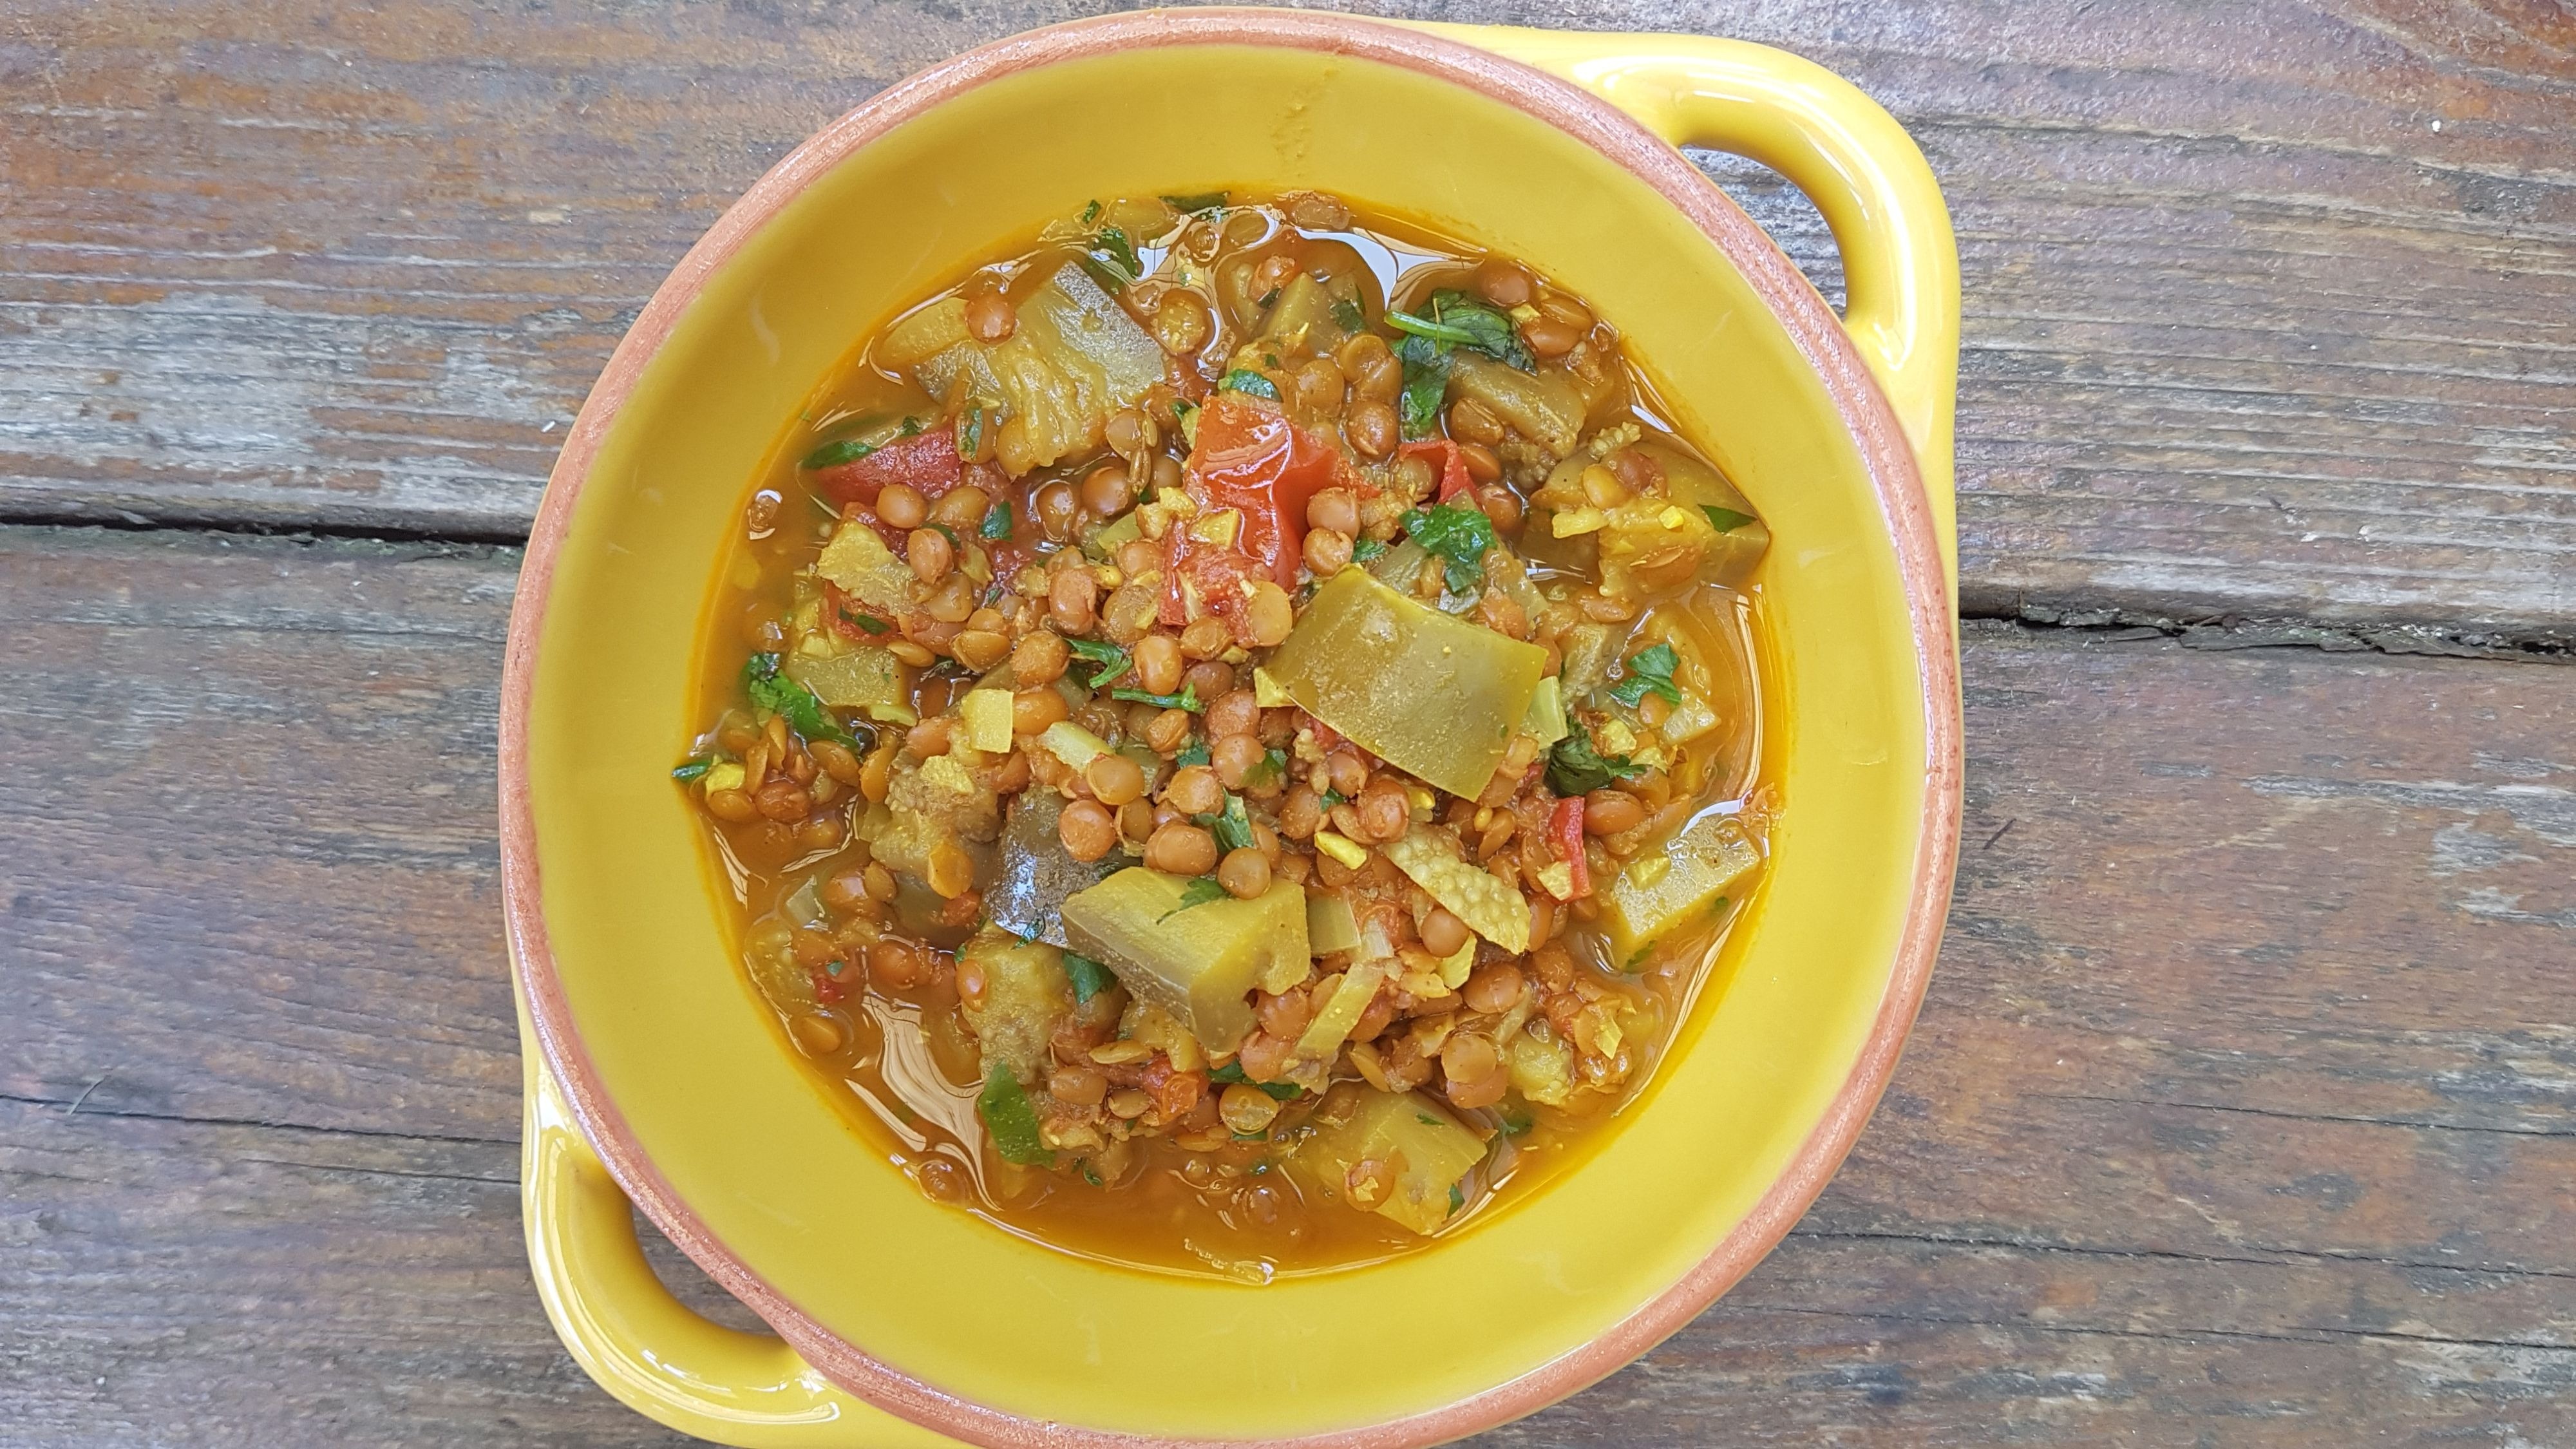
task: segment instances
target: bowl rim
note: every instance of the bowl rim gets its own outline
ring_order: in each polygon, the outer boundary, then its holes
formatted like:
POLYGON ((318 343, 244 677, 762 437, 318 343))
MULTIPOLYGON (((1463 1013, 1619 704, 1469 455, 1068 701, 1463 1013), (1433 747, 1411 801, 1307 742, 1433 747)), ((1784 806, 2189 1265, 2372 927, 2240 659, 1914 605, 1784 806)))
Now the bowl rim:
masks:
POLYGON ((619 1187, 698 1266, 755 1312, 822 1376, 873 1405, 943 1435, 995 1449, 1074 1444, 1089 1449, 1168 1449, 1221 1443, 1042 1422, 957 1397, 878 1361, 797 1308, 715 1237, 650 1160, 600 1080, 572 1019, 543 916, 527 761, 536 660, 558 555, 600 446, 686 309, 757 231, 843 159, 906 121, 980 85, 1038 67, 1136 47, 1228 44, 1315 50, 1394 65, 1458 84, 1560 128, 1634 174, 1685 215, 1744 276, 1818 376, 1855 445, 1892 535, 1922 680, 1926 781, 1910 897, 1889 983, 1851 1072, 1790 1162, 1749 1213, 1683 1278, 1577 1349, 1473 1395, 1392 1421, 1268 1442, 1297 1449, 1407 1449, 1465 1437, 1530 1413, 1605 1378, 1687 1324, 1774 1248, 1836 1172, 1887 1085, 1930 980, 1955 870, 1963 774, 1961 705, 1953 614, 1923 475, 1896 416, 1838 317, 1765 232, 1679 153, 1604 99, 1526 65, 1429 32, 1332 12, 1222 8, 1114 14, 1031 30, 965 52, 889 86, 798 145, 723 213, 666 278, 618 344, 584 403, 549 476, 527 545, 509 624, 499 721, 499 806, 505 925, 511 960, 546 1065, 562 1088, 575 1120, 619 1187))

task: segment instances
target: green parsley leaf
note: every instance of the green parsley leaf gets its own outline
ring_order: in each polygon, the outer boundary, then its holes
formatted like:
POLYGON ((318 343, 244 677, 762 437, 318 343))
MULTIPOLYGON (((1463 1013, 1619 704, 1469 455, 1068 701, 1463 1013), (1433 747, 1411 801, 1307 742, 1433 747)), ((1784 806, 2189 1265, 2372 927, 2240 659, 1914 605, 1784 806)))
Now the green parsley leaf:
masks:
POLYGON ((1453 1183, 1450 1187, 1448 1193, 1449 1207, 1448 1212, 1452 1216, 1463 1207, 1465 1200, 1463 1190, 1458 1184, 1453 1183))
POLYGON ((1157 923, 1192 908, 1226 898, 1228 894, 1220 882, 1213 875, 1194 878, 1186 887, 1178 905, 1158 919, 1157 923))
POLYGON ((1098 961, 1068 951, 1062 954, 1062 964, 1067 974, 1079 1004, 1084 1004, 1117 983, 1114 974, 1098 961))
MULTIPOLYGON (((1176 425, 1188 447, 1194 448, 1196 432, 1201 409, 1199 405, 1176 399, 1172 408, 1176 425)), ((1149 489, 1145 486, 1140 484, 1139 492, 1140 500, 1149 489)))
POLYGON ((1526 1111, 1507 1108, 1502 1112, 1500 1122, 1502 1131, 1508 1136, 1518 1137, 1531 1131, 1535 1124, 1533 1120, 1526 1111))
POLYGON ((766 652, 750 655, 742 674, 745 691, 755 706, 786 718, 790 726, 806 739, 828 739, 851 746, 857 743, 804 684, 779 673, 779 654, 766 652))
POLYGON ((1236 795, 1228 794, 1223 812, 1213 817, 1212 832, 1221 851, 1225 852, 1252 847, 1257 843, 1242 800, 1236 795))
POLYGON ((1428 337, 1408 334, 1394 350, 1402 366, 1403 386, 1398 405, 1402 435, 1407 439, 1420 439, 1437 433, 1450 368, 1449 347, 1428 337))
POLYGON ((1253 1086, 1277 1100, 1286 1101, 1302 1095, 1302 1088, 1292 1082, 1273 1082, 1255 1083, 1250 1081, 1238 1061, 1229 1061, 1221 1066, 1211 1070, 1209 1076, 1211 1081, 1220 1085, 1244 1084, 1253 1086))
POLYGON ((1080 1174, 1089 1185, 1096 1188, 1104 1185, 1103 1180, 1086 1158, 1079 1165, 1080 1174))
POLYGON ((856 614, 844 609, 839 611, 840 617, 871 635, 878 635, 890 632, 893 626, 889 622, 863 614, 856 614))
POLYGON ((980 452, 986 423, 986 413, 982 403, 976 402, 967 405, 961 412, 956 429, 957 450, 961 460, 972 460, 980 452))
POLYGON ((1277 386, 1268 378, 1255 370, 1238 368, 1227 372, 1220 379, 1217 385, 1219 391, 1232 391, 1260 397, 1274 402, 1279 401, 1280 395, 1277 386))
POLYGON ((1335 789, 1328 788, 1321 798, 1322 809, 1328 810, 1342 803, 1346 803, 1348 798, 1335 789))
POLYGON ((1365 563, 1387 553, 1388 545, 1377 539, 1363 537, 1355 541, 1352 552, 1353 562, 1365 563))
POLYGON ((1159 198, 1177 211, 1185 213, 1195 213, 1218 209, 1227 205, 1229 193, 1221 189, 1202 193, 1180 194, 1166 194, 1159 198))
POLYGON ((1083 226, 1089 226, 1098 218, 1102 211, 1102 204, 1096 199, 1089 201, 1080 216, 1077 224, 1083 226))
POLYGON ((1196 694, 1194 685, 1185 684, 1178 694, 1156 694, 1136 689, 1113 689, 1110 696, 1115 700, 1150 704, 1165 708, 1177 708, 1193 713, 1202 713, 1205 707, 1196 694))
POLYGON ((674 781, 691 782, 703 777, 711 767, 711 760, 704 757, 692 759, 673 769, 670 773, 674 781))
POLYGON ((918 436, 924 429, 922 422, 918 417, 907 416, 902 419, 899 436, 906 437, 918 436))
POLYGON ((1581 723, 1569 721, 1569 735, 1554 746, 1549 759, 1548 778, 1551 788, 1564 797, 1579 795, 1646 773, 1626 756, 1601 756, 1581 723))
POLYGON ((1680 660, 1669 644, 1659 643, 1625 660, 1626 675, 1608 691, 1621 704, 1635 709, 1648 693, 1656 694, 1673 704, 1680 704, 1683 697, 1671 677, 1680 660))
POLYGON ((1402 310, 1390 308, 1384 315, 1386 322, 1397 329, 1410 334, 1456 345, 1476 345, 1477 334, 1465 327, 1449 325, 1429 318, 1420 317, 1402 310))
POLYGON ((1701 505, 1701 509, 1715 529, 1723 534, 1756 520, 1754 515, 1712 505, 1701 505))
POLYGON ((878 449, 874 445, 852 437, 825 443, 806 455, 801 464, 802 469, 813 470, 833 467, 863 459, 878 449))
POLYGON ((1210 764, 1211 759, 1210 749, 1203 739, 1193 738, 1190 743, 1175 756, 1175 764, 1182 767, 1210 764))
POLYGON ((1097 233, 1088 254, 1089 260, 1094 263, 1095 276, 1104 271, 1113 275, 1114 283, 1104 279, 1104 286, 1115 292, 1142 277, 1144 270, 1131 241, 1120 227, 1104 227, 1097 233))
POLYGON ((1417 1118, 1420 1123, 1427 1126, 1438 1127, 1442 1125, 1440 1119, 1429 1114, 1417 1111, 1417 1118))
POLYGON ((977 1100, 977 1110, 998 1151, 1006 1160, 1019 1165, 1036 1165, 1050 1162, 1053 1156, 1041 1138, 1037 1118, 1024 1090, 1005 1066, 997 1063, 992 1069, 977 1100))
POLYGON ((926 525, 945 536, 951 544, 952 548, 962 552, 963 546, 962 541, 953 528, 943 523, 934 522, 926 525))
POLYGON ((1013 527, 1011 506, 1006 500, 992 505, 983 519, 978 529, 978 536, 986 540, 1006 540, 1011 537, 1013 527))
POLYGON ((1482 558, 1497 542, 1490 518, 1477 508, 1442 504, 1428 510, 1410 509, 1400 520, 1410 536, 1426 550, 1446 560, 1446 584, 1451 593, 1465 593, 1483 582, 1482 558))
POLYGON ((1263 759, 1247 772, 1246 785, 1260 786, 1285 780, 1289 756, 1284 749, 1270 748, 1265 751, 1263 759))
POLYGON ((1344 331, 1354 333, 1366 330, 1365 312, 1359 303, 1351 299, 1337 299, 1332 305, 1330 313, 1334 320, 1344 331))
POLYGON ((1068 651, 1076 657, 1102 665, 1088 682, 1088 687, 1098 689, 1125 675, 1131 667, 1131 656, 1127 650, 1108 643, 1084 639, 1067 641, 1068 651))

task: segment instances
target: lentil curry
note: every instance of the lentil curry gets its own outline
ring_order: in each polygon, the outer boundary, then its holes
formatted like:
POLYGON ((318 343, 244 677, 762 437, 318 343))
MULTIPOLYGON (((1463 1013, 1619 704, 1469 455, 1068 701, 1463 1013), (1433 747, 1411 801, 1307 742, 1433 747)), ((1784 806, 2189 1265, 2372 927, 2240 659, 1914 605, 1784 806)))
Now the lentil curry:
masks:
POLYGON ((1769 538, 1744 496, 1663 424, 1609 324, 1531 271, 1308 192, 1253 203, 1219 194, 1096 202, 882 328, 806 414, 749 501, 704 645, 703 732, 678 768, 741 915, 743 964, 786 1032, 924 1193, 1044 1243, 1128 1264, 1258 1279, 1379 1259, 1450 1231, 1566 1159, 1645 1079, 1761 868, 1768 817, 1748 576, 1769 538))

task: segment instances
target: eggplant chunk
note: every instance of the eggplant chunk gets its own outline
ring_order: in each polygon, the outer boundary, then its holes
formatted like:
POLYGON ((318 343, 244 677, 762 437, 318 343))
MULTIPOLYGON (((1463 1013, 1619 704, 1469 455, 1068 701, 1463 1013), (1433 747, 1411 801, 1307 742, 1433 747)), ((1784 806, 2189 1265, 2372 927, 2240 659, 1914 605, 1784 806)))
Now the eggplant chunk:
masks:
POLYGON ((1064 801, 1052 790, 1041 787, 1028 790, 1015 797, 1002 836, 996 875, 985 891, 984 904, 991 921, 1018 937, 1039 939, 1062 948, 1071 944, 1063 932, 1062 909, 1068 897, 1099 882, 1102 866, 1076 861, 1063 850, 1057 827, 1064 801))
POLYGON ((1192 880, 1133 866, 1065 899, 1061 916, 1071 948, 1106 963, 1134 997, 1171 1013, 1209 1052, 1234 1052, 1255 1023, 1247 997, 1256 985, 1275 990, 1304 979, 1311 970, 1304 889, 1282 877, 1262 896, 1242 901, 1229 896, 1189 904, 1192 880))

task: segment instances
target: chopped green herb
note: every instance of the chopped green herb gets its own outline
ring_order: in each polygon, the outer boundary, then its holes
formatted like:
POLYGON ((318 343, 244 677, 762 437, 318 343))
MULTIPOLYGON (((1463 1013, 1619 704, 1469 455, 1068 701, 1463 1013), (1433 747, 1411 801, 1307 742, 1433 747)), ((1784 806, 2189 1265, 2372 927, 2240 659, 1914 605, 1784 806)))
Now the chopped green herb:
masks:
POLYGON ((1524 1111, 1516 1109, 1505 1109, 1501 1115, 1500 1120, 1501 1129, 1508 1136, 1518 1137, 1529 1132, 1535 1124, 1532 1118, 1524 1111))
POLYGON ((1078 224, 1086 227, 1092 224, 1099 216, 1102 210, 1102 204, 1096 199, 1089 201, 1079 218, 1078 224))
POLYGON ((1006 1067, 997 1063, 991 1070, 977 1101, 977 1111, 1002 1158, 1017 1165, 1035 1165, 1050 1162, 1052 1154, 1041 1139, 1037 1117, 1024 1091, 1006 1067))
POLYGON ((1659 695, 1669 703, 1679 705, 1683 696, 1671 677, 1680 660, 1669 644, 1659 643, 1625 660, 1625 676, 1609 690, 1611 696, 1620 703, 1631 708, 1637 707, 1648 693, 1659 695))
POLYGON ((1701 509, 1715 529, 1722 533, 1731 531, 1755 520, 1754 515, 1712 505, 1701 505, 1701 509))
POLYGON ((1450 370, 1448 345, 1420 335, 1407 335, 1394 350, 1402 365, 1403 387, 1398 404, 1402 435, 1409 440, 1427 437, 1438 432, 1441 408, 1450 370))
POLYGON ((1094 997, 1116 984, 1115 976, 1102 964, 1087 957, 1066 951, 1062 957, 1062 962, 1075 993, 1078 1004, 1085 1004, 1094 997))
POLYGON ((978 536, 986 540, 1006 540, 1011 538, 1013 527, 1011 506, 1006 500, 992 505, 979 526, 978 536))
POLYGON ((1427 1126, 1438 1127, 1442 1125, 1440 1119, 1427 1113, 1417 1112, 1418 1121, 1427 1126))
POLYGON ((1637 949, 1619 968, 1624 973, 1634 974, 1650 955, 1656 943, 1650 941, 1637 949))
POLYGON ((1390 308, 1384 315, 1386 322, 1397 329, 1410 334, 1456 345, 1474 345, 1477 334, 1464 327, 1447 325, 1429 318, 1420 317, 1402 310, 1390 308))
POLYGON ((1268 378, 1257 371, 1239 368, 1226 372, 1218 382, 1218 390, 1244 393, 1275 402, 1281 398, 1277 386, 1268 378))
POLYGON ((1221 852, 1254 847, 1256 840, 1241 797, 1228 793, 1224 810, 1213 818, 1212 831, 1221 852))
POLYGON ((900 436, 905 437, 918 436, 923 430, 923 425, 918 417, 907 416, 902 419, 900 431, 900 436))
POLYGON ((1227 205, 1229 193, 1223 189, 1207 192, 1175 195, 1169 193, 1160 198, 1177 211, 1185 213, 1194 213, 1218 209, 1227 205))
POLYGON ((863 459, 877 450, 875 445, 853 438, 847 438, 825 443, 811 452, 802 460, 801 467, 807 470, 830 468, 863 459))
POLYGON ((704 776, 711 767, 711 760, 704 757, 690 759, 670 772, 672 779, 683 782, 692 782, 704 776))
POLYGON ((1323 809, 1328 810, 1342 803, 1346 803, 1348 798, 1336 789, 1328 788, 1321 798, 1320 802, 1323 809))
POLYGON ((1194 738, 1175 757, 1175 764, 1182 767, 1210 764, 1211 759, 1211 751, 1203 739, 1194 738))
POLYGON ((890 632, 893 626, 889 622, 863 614, 857 614, 844 609, 839 611, 840 617, 869 634, 878 635, 890 632))
POLYGON ((1193 713, 1202 713, 1205 707, 1196 694, 1194 685, 1185 684, 1178 694, 1158 694, 1136 689, 1113 689, 1110 696, 1115 700, 1150 704, 1165 708, 1177 708, 1193 713))
POLYGON ((1128 651, 1112 644, 1085 639, 1067 640, 1067 647, 1072 656, 1102 665, 1088 682, 1088 688, 1100 689, 1129 671, 1132 661, 1128 651))
POLYGON ((816 696, 804 685, 779 673, 779 655, 771 651, 752 655, 745 663, 742 682, 753 705, 786 718, 790 726, 807 739, 828 739, 845 744, 857 744, 850 734, 830 715, 816 696))
POLYGON ((1079 1171, 1086 1183, 1096 1188, 1104 1185, 1102 1180, 1087 1158, 1080 1163, 1079 1171))
POLYGON ((1115 292, 1141 278, 1144 269, 1131 242, 1121 227, 1102 227, 1087 254, 1096 277, 1105 272, 1104 285, 1115 292))
POLYGON ((1291 1082, 1275 1082, 1255 1083, 1250 1081, 1238 1061, 1230 1061, 1210 1071, 1209 1076, 1211 1081, 1220 1085, 1244 1084, 1254 1086, 1277 1100, 1288 1101, 1302 1095, 1302 1088, 1291 1082))
POLYGON ((1364 310, 1358 302, 1348 298, 1336 300, 1329 311, 1335 322, 1347 332, 1357 333, 1366 329, 1366 320, 1364 310))
POLYGON ((1535 371, 1535 359, 1521 341, 1511 318, 1482 299, 1454 288, 1436 291, 1430 299, 1433 318, 1442 326, 1459 330, 1469 334, 1460 343, 1525 372, 1535 371))
POLYGON ((986 421, 985 409, 980 402, 968 404, 961 412, 956 430, 957 451, 961 460, 973 461, 981 449, 986 421))
POLYGON ((1246 774, 1246 785, 1260 786, 1285 780, 1289 756, 1283 749, 1271 748, 1266 750, 1263 759, 1246 774))
POLYGON ((1230 1133, 1233 1141, 1268 1141, 1267 1130, 1253 1133, 1235 1132, 1230 1133))
POLYGON ((954 529, 943 523, 934 522, 926 525, 945 536, 953 548, 962 551, 963 547, 962 539, 958 536, 954 529))
POLYGON ((1448 1190, 1449 1214, 1453 1215, 1464 1206, 1464 1196, 1463 1189, 1457 1184, 1453 1183, 1448 1190))
POLYGON ((1482 559, 1497 540, 1489 516, 1474 507, 1440 504, 1428 510, 1409 510, 1400 520, 1410 536, 1426 550, 1446 560, 1446 584, 1451 593, 1464 593, 1483 582, 1482 559))
MULTIPOLYGON (((1195 437, 1200 411, 1199 405, 1176 399, 1172 409, 1177 427, 1188 446, 1195 447, 1195 437)), ((1140 498, 1146 490, 1140 485, 1140 498)))
POLYGON ((1382 555, 1387 551, 1388 545, 1382 541, 1364 537, 1355 541, 1352 552, 1353 562, 1365 563, 1382 555))
POLYGON ((1213 875, 1194 878, 1185 888, 1179 904, 1159 918, 1157 923, 1194 907, 1223 899, 1228 895, 1221 883, 1213 875))
POLYGON ((1548 769, 1548 781, 1558 795, 1568 797, 1584 794, 1646 773, 1626 756, 1604 756, 1599 754, 1582 724, 1569 720, 1569 733, 1551 752, 1548 769))

